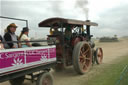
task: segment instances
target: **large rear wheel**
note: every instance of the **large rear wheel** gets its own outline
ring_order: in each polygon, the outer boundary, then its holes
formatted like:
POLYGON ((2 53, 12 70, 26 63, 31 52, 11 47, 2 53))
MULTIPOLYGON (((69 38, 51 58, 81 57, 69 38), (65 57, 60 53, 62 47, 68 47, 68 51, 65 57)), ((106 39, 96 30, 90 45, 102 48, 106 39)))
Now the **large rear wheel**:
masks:
POLYGON ((74 69, 75 69, 77 73, 82 74, 83 74, 88 71, 92 64, 92 54, 90 45, 86 42, 79 42, 79 44, 78 42, 74 48, 73 53, 73 63, 74 69))

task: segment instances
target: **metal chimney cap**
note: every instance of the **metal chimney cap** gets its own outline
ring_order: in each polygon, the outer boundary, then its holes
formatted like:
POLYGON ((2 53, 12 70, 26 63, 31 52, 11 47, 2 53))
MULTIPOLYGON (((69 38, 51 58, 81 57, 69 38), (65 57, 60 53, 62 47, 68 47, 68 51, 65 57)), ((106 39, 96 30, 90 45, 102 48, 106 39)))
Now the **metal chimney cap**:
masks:
POLYGON ((92 22, 90 20, 86 20, 86 22, 92 22))

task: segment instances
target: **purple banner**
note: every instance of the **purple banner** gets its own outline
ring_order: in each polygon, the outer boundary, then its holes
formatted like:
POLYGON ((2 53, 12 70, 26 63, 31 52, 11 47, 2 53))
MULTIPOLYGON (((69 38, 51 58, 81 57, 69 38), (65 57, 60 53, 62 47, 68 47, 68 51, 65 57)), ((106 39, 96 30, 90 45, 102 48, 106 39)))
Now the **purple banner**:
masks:
POLYGON ((48 49, 40 49, 38 50, 30 50, 26 51, 26 63, 34 62, 37 61, 41 61, 42 57, 44 59, 48 59, 48 49))
POLYGON ((18 51, 14 52, 6 52, 0 53, 0 69, 3 68, 9 67, 12 66, 25 64, 25 62, 24 51, 18 51))
POLYGON ((33 65, 45 63, 49 62, 56 61, 56 48, 54 47, 41 49, 41 46, 39 49, 35 49, 27 50, 20 51, 4 52, 0 52, 0 73, 14 70, 21 68, 28 67, 33 65))

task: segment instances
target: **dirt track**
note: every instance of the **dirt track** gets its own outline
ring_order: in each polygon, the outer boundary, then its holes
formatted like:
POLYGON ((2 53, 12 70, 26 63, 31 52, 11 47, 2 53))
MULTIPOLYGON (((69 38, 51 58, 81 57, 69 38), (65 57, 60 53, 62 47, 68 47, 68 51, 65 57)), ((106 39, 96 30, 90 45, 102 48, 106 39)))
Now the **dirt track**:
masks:
MULTIPOLYGON (((100 43, 96 42, 96 47, 102 47, 104 51, 104 57, 103 64, 99 65, 96 65, 92 68, 91 69, 89 72, 84 75, 78 75, 74 70, 72 67, 68 67, 65 71, 57 73, 58 72, 52 72, 52 73, 54 77, 54 85, 77 85, 81 84, 82 85, 82 84, 85 85, 85 84, 81 83, 84 81, 84 82, 86 81, 86 85, 87 85, 88 85, 88 84, 87 80, 91 78, 91 76, 92 76, 98 71, 100 70, 98 69, 102 69, 103 66, 107 64, 114 63, 114 61, 119 60, 120 56, 127 55, 128 53, 128 40, 120 40, 120 42, 106 43, 100 43)), ((25 81, 24 85, 34 85, 36 84, 31 84, 31 82, 27 81, 25 81)), ((7 82, 3 82, 5 83, 0 83, 0 85, 11 85, 7 82)))

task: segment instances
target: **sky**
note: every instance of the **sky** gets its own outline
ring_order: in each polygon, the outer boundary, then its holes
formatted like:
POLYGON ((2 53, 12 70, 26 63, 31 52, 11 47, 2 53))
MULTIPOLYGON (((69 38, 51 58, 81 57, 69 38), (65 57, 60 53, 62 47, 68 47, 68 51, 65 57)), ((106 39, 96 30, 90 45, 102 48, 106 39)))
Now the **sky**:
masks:
MULTIPOLYGON (((0 16, 4 16, 9 17, 24 19, 28 20, 29 24, 30 33, 29 33, 31 37, 46 37, 49 33, 49 29, 47 28, 40 28, 38 27, 38 23, 48 18, 55 17, 60 17, 72 19, 84 20, 88 19, 99 24, 99 26, 97 27, 91 27, 91 33, 94 37, 111 36, 111 37, 115 35, 115 34, 120 37, 123 36, 128 36, 128 24, 127 26, 128 20, 128 6, 128 0, 0 0, 0 16)), ((0 19, 0 29, 2 36, 4 32, 3 30, 7 27, 7 25, 13 22, 17 24, 18 26, 16 33, 18 35, 19 35, 23 27, 26 27, 25 22, 21 21, 11 20, 4 19, 0 19)))

